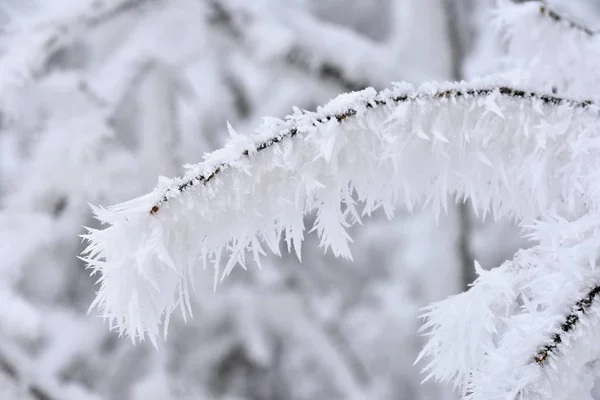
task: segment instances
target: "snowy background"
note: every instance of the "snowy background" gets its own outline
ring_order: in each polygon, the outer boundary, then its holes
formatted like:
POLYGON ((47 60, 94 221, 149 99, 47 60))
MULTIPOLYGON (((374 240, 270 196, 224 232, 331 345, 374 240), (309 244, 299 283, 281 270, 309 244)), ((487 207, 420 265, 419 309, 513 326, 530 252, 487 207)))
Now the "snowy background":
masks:
MULTIPOLYGON (((228 137, 227 120, 241 133, 252 132, 264 116, 285 116, 294 106, 311 110, 340 93, 371 86, 381 90, 393 81, 453 80, 471 78, 504 68, 502 34, 491 21, 494 1, 478 0, 0 0, 0 399, 66 400, 109 399, 295 400, 314 399, 448 400, 457 398, 450 387, 426 382, 413 363, 425 340, 418 334, 421 307, 466 289, 474 278, 473 258, 492 269, 527 244, 510 221, 480 221, 465 204, 452 207, 439 221, 427 209, 410 213, 399 209, 391 222, 383 213, 352 229, 354 263, 324 253, 309 235, 300 264, 293 255, 269 258, 262 269, 236 270, 213 294, 211 277, 207 275, 205 287, 198 287, 191 321, 173 317, 167 341, 159 342, 158 351, 146 343, 135 345, 114 333, 88 308, 97 290, 81 259, 83 226, 97 226, 87 203, 111 205, 152 190, 159 176, 181 175, 183 163, 197 163, 204 153, 220 147, 228 137)), ((600 1, 563 1, 554 4, 591 29, 600 25, 600 1)))

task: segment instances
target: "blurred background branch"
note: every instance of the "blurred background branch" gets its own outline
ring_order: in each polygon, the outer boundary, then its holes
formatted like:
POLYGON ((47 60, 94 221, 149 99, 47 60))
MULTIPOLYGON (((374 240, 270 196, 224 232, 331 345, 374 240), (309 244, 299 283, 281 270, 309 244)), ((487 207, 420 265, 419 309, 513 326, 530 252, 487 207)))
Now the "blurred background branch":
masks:
MULTIPOLYGON (((22 392, 37 400, 140 400, 144 399, 259 400, 347 399, 446 400, 459 398, 448 386, 424 383, 413 363, 424 341, 418 334, 420 307, 463 290, 474 278, 473 258, 492 269, 524 245, 511 222, 476 221, 468 204, 460 204, 438 220, 428 211, 398 209, 392 222, 381 211, 362 226, 352 227, 354 263, 339 260, 321 250, 309 235, 299 264, 293 256, 271 257, 262 270, 235 271, 214 294, 209 272, 196 289, 193 320, 172 319, 168 341, 159 343, 160 352, 145 344, 134 347, 86 312, 96 288, 80 260, 82 225, 96 227, 87 203, 111 205, 151 190, 159 175, 181 175, 181 163, 201 161, 203 153, 219 148, 228 137, 226 122, 230 120, 238 132, 251 133, 264 115, 285 116, 295 106, 310 110, 341 93, 366 87, 385 88, 393 81, 468 79, 503 65, 507 48, 490 21, 492 1, 442 0, 150 0, 30 1, 5 0, 1 8, 0 63, 0 347, 1 378, 12 382, 18 391, 0 395, 4 400, 22 399, 22 392)), ((598 5, 590 0, 561 6, 586 17, 591 28, 600 21, 598 5)))

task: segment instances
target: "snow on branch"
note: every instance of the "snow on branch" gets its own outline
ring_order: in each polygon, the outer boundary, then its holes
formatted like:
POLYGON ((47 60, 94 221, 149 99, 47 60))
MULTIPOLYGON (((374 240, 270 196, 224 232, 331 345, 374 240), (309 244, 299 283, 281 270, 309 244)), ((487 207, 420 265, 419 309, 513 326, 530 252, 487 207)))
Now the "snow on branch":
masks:
POLYGON ((514 0, 515 5, 520 8, 527 7, 531 7, 532 10, 536 10, 538 14, 550 20, 554 23, 558 23, 568 28, 580 31, 589 36, 593 36, 597 33, 582 24, 575 21, 569 17, 560 13, 559 11, 553 8, 543 0, 514 0))
POLYGON ((568 27, 582 32, 589 36, 592 36, 596 34, 594 31, 563 15, 553 9, 547 4, 543 1, 536 0, 537 3, 539 3, 539 9, 541 14, 545 17, 547 17, 556 22, 568 27))
POLYGON ((285 14, 273 16, 256 9, 246 2, 231 0, 207 0, 211 13, 210 21, 213 25, 224 27, 236 40, 240 40, 256 58, 285 63, 305 73, 313 74, 324 80, 330 80, 337 83, 346 91, 360 90, 368 86, 385 87, 394 76, 402 76, 416 80, 424 80, 420 73, 405 67, 399 68, 389 56, 389 49, 343 27, 330 25, 324 21, 316 21, 307 13, 296 13, 291 17, 285 14), (322 37, 329 37, 328 41, 321 41, 322 37))
MULTIPOLYGON (((370 98, 366 98, 357 104, 360 107, 349 107, 336 113, 320 113, 315 116, 311 113, 305 113, 308 118, 305 122, 316 128, 318 125, 333 121, 341 123, 358 114, 360 108, 367 109, 417 101, 431 101, 447 99, 455 100, 461 97, 485 97, 498 94, 502 97, 538 100, 541 104, 549 104, 557 106, 565 105, 576 108, 587 108, 593 105, 591 101, 576 101, 545 94, 539 94, 503 86, 489 88, 484 87, 475 89, 457 87, 430 93, 420 93, 389 95, 390 92, 383 92, 370 98)), ((150 214, 156 214, 164 204, 179 193, 182 193, 196 185, 207 183, 223 170, 231 166, 230 162, 222 161, 210 171, 203 170, 201 174, 196 175, 188 173, 180 183, 166 188, 162 198, 155 203, 150 210, 150 214)), ((294 126, 278 135, 256 143, 255 148, 243 150, 242 155, 247 156, 263 151, 281 142, 285 139, 294 137, 298 132, 298 126, 294 126)))
POLYGON ((79 36, 83 30, 96 26, 123 12, 150 0, 115 0, 107 2, 83 2, 75 8, 71 4, 67 7, 52 7, 36 14, 35 16, 22 17, 15 15, 5 34, 9 37, 8 48, 7 52, 2 55, 0 62, 0 74, 2 78, 0 85, 3 89, 34 79, 45 73, 49 60, 60 50, 73 43, 79 36))
MULTIPOLYGON (((599 274, 588 265, 595 260, 599 241, 596 235, 585 235, 585 227, 598 227, 599 218, 587 216, 576 222, 554 222, 554 229, 570 230, 569 237, 579 236, 579 240, 564 241, 561 246, 553 246, 544 239, 541 244, 518 252, 514 259, 490 271, 479 270, 480 277, 469 291, 449 298, 428 307, 425 314, 426 322, 421 329, 428 335, 428 342, 418 359, 431 358, 423 370, 440 381, 452 383, 464 393, 471 393, 466 398, 473 400, 513 398, 519 393, 525 398, 550 399, 587 398, 590 388, 581 382, 594 379, 594 373, 590 366, 600 358, 600 346, 596 343, 595 334, 600 328, 600 312, 597 301, 599 274)), ((555 237, 550 242, 559 240, 555 237)))
POLYGON ((536 363, 544 363, 552 353, 556 352, 563 341, 565 336, 575 329, 579 321, 590 309, 593 303, 597 298, 600 293, 600 286, 594 286, 586 295, 586 296, 575 303, 573 311, 564 318, 564 322, 560 326, 560 332, 554 334, 549 343, 545 345, 536 353, 535 358, 536 363))
POLYGON ((268 118, 253 136, 243 136, 230 129, 232 140, 226 147, 208 155, 202 163, 190 167, 182 178, 160 180, 157 189, 148 195, 108 209, 94 208, 98 220, 111 225, 103 230, 90 230, 85 258, 94 273, 100 273, 100 288, 94 303, 120 332, 135 339, 156 339, 161 322, 166 333, 170 314, 179 306, 185 316, 192 311, 188 299, 199 269, 211 264, 215 270, 215 284, 238 264, 245 268, 248 254, 259 263, 264 244, 277 255, 281 237, 299 255, 304 233, 303 215, 316 209, 317 217, 314 227, 324 247, 339 256, 351 258, 346 228, 381 206, 390 216, 397 201, 403 201, 410 207, 423 200, 439 211, 447 207, 447 195, 454 193, 458 198, 469 197, 477 209, 532 222, 541 217, 561 216, 569 219, 599 208, 594 194, 600 183, 589 170, 590 160, 598 158, 597 106, 588 101, 570 100, 489 83, 428 84, 416 89, 406 84, 378 93, 371 89, 340 96, 314 113, 297 110, 284 120, 268 118), (357 201, 364 205, 360 212, 357 201))
POLYGON ((564 96, 581 95, 596 101, 598 95, 594 89, 600 82, 600 71, 597 64, 600 59, 600 37, 588 29, 571 21, 540 1, 532 1, 521 4, 508 3, 497 10, 497 24, 505 31, 508 41, 507 49, 510 62, 516 63, 519 71, 513 78, 518 82, 523 81, 535 87, 546 88, 564 96))

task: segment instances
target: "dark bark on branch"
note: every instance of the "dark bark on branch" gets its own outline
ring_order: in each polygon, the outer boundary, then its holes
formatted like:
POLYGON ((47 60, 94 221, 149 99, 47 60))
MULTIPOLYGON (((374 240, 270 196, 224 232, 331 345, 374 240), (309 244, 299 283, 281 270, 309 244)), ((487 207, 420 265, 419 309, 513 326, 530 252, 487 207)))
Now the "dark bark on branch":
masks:
POLYGON ((580 320, 592 306, 594 301, 600 296, 600 286, 596 286, 590 290, 585 297, 579 300, 574 306, 571 313, 566 316, 563 323, 561 324, 559 332, 554 334, 550 342, 540 348, 536 354, 533 361, 539 364, 543 363, 547 360, 549 356, 557 352, 559 347, 563 340, 564 336, 575 329, 580 320))
POLYGON ((539 3, 540 11, 542 15, 551 19, 558 23, 562 23, 571 28, 582 32, 589 36, 593 36, 597 34, 597 32, 574 21, 568 17, 560 14, 558 11, 554 10, 543 0, 514 0, 515 3, 521 3, 534 2, 539 3))
MULTIPOLYGON (((371 109, 387 105, 392 105, 419 99, 425 99, 431 101, 464 97, 481 97, 490 95, 495 92, 506 98, 523 99, 536 99, 547 105, 557 106, 567 104, 575 108, 587 108, 595 104, 591 100, 581 101, 563 98, 546 94, 541 94, 508 87, 473 88, 443 90, 432 94, 427 93, 405 94, 386 99, 377 96, 363 104, 365 108, 371 109)), ((230 166, 226 163, 222 163, 206 174, 197 176, 181 184, 175 189, 167 189, 160 200, 154 204, 148 213, 152 215, 158 213, 161 207, 169 201, 171 192, 182 193, 194 187, 210 182, 220 173, 230 166)), ((287 131, 257 144, 253 151, 246 150, 240 155, 248 157, 252 153, 260 152, 297 135, 301 133, 297 127, 293 127, 287 131)), ((343 112, 315 118, 311 125, 315 127, 333 120, 342 123, 357 114, 357 109, 349 108, 343 112)))

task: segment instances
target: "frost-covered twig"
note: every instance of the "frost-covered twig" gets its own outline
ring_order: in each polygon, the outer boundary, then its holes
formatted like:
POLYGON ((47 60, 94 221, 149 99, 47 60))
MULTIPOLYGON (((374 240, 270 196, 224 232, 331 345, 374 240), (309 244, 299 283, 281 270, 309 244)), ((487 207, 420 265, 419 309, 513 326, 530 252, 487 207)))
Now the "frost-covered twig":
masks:
POLYGON ((361 219, 352 192, 366 204, 363 214, 381 206, 390 214, 397 200, 403 199, 410 208, 419 199, 432 203, 436 209, 445 208, 447 193, 470 197, 476 208, 529 221, 548 215, 574 216, 598 207, 590 188, 597 184, 593 176, 576 174, 595 153, 596 133, 589 130, 598 119, 598 108, 589 101, 570 100, 503 86, 460 84, 426 85, 417 90, 407 85, 379 93, 372 90, 343 95, 315 113, 297 111, 285 121, 268 119, 253 138, 234 134, 234 140, 225 148, 209 155, 203 163, 190 167, 183 178, 162 181, 153 193, 107 210, 94 209, 99 219, 112 225, 105 230, 90 230, 86 260, 95 272, 101 272, 99 293, 94 304, 123 332, 133 339, 158 336, 158 324, 178 306, 189 313, 188 297, 196 268, 209 262, 226 276, 236 264, 246 265, 246 250, 258 261, 263 241, 275 254, 279 252, 278 240, 283 236, 299 252, 304 230, 303 215, 314 208, 318 210, 315 226, 323 245, 332 248, 334 254, 350 257, 346 226, 361 219), (225 267, 220 264, 223 252, 229 253, 225 267), (526 203, 520 201, 535 191, 536 196, 526 203))
POLYGON ((316 21, 308 15, 295 15, 291 18, 282 16, 280 20, 271 21, 263 15, 256 15, 257 11, 246 4, 229 0, 206 0, 212 11, 211 22, 216 25, 224 27, 234 38, 241 41, 256 57, 275 60, 286 63, 301 71, 315 75, 320 79, 336 82, 346 91, 360 90, 370 86, 384 88, 394 76, 408 75, 413 76, 418 73, 404 66, 400 67, 391 63, 391 58, 386 55, 387 49, 379 44, 340 26, 333 26, 323 21, 316 21), (273 28, 280 30, 277 42, 273 43, 273 28), (330 38, 324 42, 319 39, 324 37, 330 38))
POLYGON ((534 4, 538 8, 539 12, 542 16, 546 17, 558 23, 568 27, 582 32, 589 36, 595 35, 597 33, 585 26, 575 21, 569 17, 562 14, 557 10, 553 8, 544 0, 514 0, 514 3, 520 4, 521 3, 530 3, 534 4))
MULTIPOLYGON (((545 104, 550 104, 555 106, 566 105, 577 108, 586 108, 593 105, 592 101, 577 101, 546 94, 540 94, 504 86, 479 88, 475 89, 457 86, 456 88, 431 92, 403 94, 389 96, 389 92, 382 92, 382 94, 372 96, 359 103, 359 107, 369 109, 384 106, 389 106, 416 101, 430 101, 442 99, 453 99, 463 96, 467 97, 471 96, 484 98, 496 93, 503 97, 511 97, 523 99, 536 99, 545 104)), ((230 161, 222 161, 211 170, 205 171, 198 175, 188 174, 179 180, 177 185, 171 185, 165 189, 161 199, 156 202, 149 210, 150 214, 156 214, 166 202, 196 185, 208 183, 223 170, 229 167, 238 161, 234 159, 230 161)), ((306 113, 307 118, 302 123, 307 123, 314 127, 332 121, 342 123, 350 117, 356 116, 358 107, 350 107, 334 113, 313 115, 312 113, 306 113)), ((253 148, 242 151, 241 156, 248 156, 262 151, 282 142, 285 138, 291 138, 298 134, 298 127, 293 126, 289 129, 278 135, 258 142, 253 148)))
POLYGON ((14 83, 21 84, 23 80, 27 80, 38 77, 44 73, 50 58, 60 50, 74 42, 83 30, 91 28, 108 20, 118 14, 149 0, 116 0, 107 2, 88 2, 76 8, 71 7, 64 10, 58 7, 56 11, 42 13, 22 22, 18 20, 8 31, 10 38, 10 46, 7 52, 3 54, 0 63, 0 70, 3 82, 1 86, 5 90, 14 83))
POLYGON ((510 75, 513 82, 521 82, 566 96, 582 96, 597 101, 598 95, 594 89, 600 81, 600 74, 597 67, 600 56, 600 35, 589 34, 590 31, 568 23, 544 3, 536 1, 521 4, 508 3, 498 9, 496 22, 501 29, 503 38, 507 39, 505 64, 503 68, 512 67, 515 73, 510 75))
POLYGON ((572 29, 578 30, 584 33, 589 36, 595 35, 596 32, 565 16, 561 14, 557 11, 553 9, 547 4, 542 0, 535 0, 540 3, 539 5, 540 13, 544 16, 549 18, 557 22, 565 25, 572 29))
POLYGON ((547 360, 548 356, 558 351, 561 344, 565 339, 564 337, 574 330, 576 326, 589 310, 600 293, 600 286, 594 286, 587 294, 585 297, 576 302, 571 313, 570 313, 564 318, 564 322, 560 326, 560 331, 554 334, 549 343, 541 347, 534 357, 535 363, 543 363, 547 360))
POLYGON ((598 272, 593 269, 600 240, 598 236, 598 215, 594 213, 572 221, 567 221, 559 218, 535 225, 533 238, 541 244, 519 251, 513 260, 489 272, 479 269, 480 276, 471 290, 428 307, 424 329, 430 339, 419 357, 432 356, 424 370, 440 381, 452 383, 471 395, 465 397, 470 400, 499 399, 521 394, 518 398, 551 399, 586 398, 590 388, 581 382, 593 379, 593 372, 589 366, 600 358, 600 349, 594 335, 600 328, 600 313, 595 300, 598 294, 598 272))

